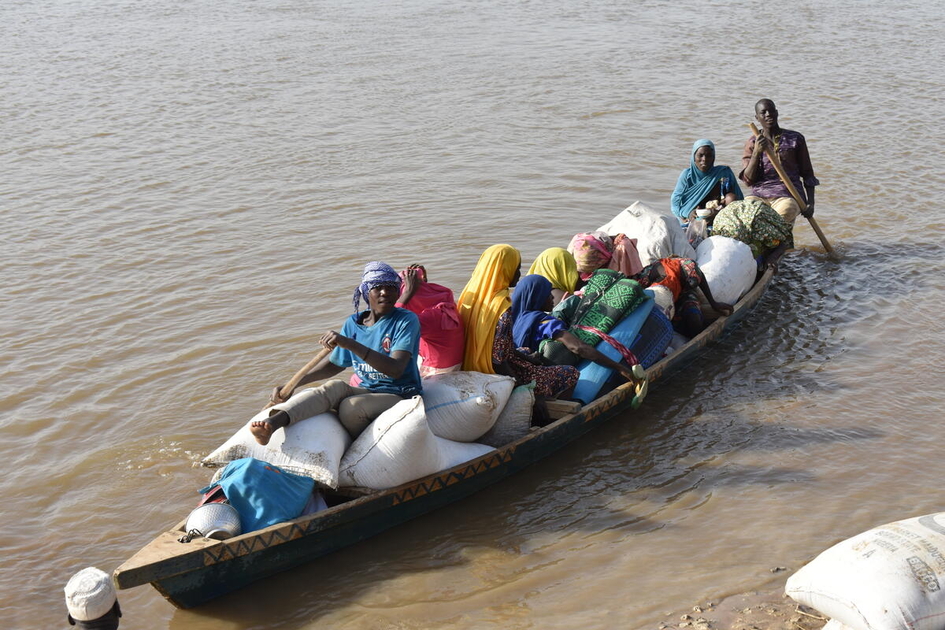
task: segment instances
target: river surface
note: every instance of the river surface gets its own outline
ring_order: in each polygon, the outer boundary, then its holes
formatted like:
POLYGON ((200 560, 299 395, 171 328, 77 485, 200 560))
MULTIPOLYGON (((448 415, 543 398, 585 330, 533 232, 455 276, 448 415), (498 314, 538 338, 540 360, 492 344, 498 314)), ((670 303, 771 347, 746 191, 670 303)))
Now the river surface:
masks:
POLYGON ((177 610, 148 586, 120 592, 125 628, 213 629, 272 628, 656 628, 667 613, 742 592, 781 589, 786 577, 827 546, 875 525, 945 509, 941 477, 945 356, 942 173, 943 45, 940 1, 721 2, 421 1, 6 0, 0 7, 0 265, 0 459, 3 463, 0 614, 9 628, 64 628, 63 584, 89 564, 110 571, 189 511, 209 474, 193 465, 261 407, 272 384, 283 382, 315 353, 318 334, 341 325, 364 262, 425 263, 433 280, 461 290, 483 248, 500 241, 518 246, 527 265, 540 251, 600 225, 637 199, 662 209, 697 137, 715 140, 719 161, 737 167, 756 99, 774 98, 784 126, 805 133, 819 179, 816 218, 842 258, 832 263, 803 219, 776 282, 743 325, 652 394, 641 412, 620 417, 496 487, 383 535, 194 610, 177 610))

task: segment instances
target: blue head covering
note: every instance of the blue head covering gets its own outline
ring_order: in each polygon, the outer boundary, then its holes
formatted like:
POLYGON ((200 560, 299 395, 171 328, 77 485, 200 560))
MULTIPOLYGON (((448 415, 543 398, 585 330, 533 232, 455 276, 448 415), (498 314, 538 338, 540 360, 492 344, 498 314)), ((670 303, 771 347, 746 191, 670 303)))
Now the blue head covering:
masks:
POLYGON ((358 312, 361 298, 368 302, 368 292, 376 286, 391 285, 401 286, 401 279, 398 273, 388 264, 378 261, 374 261, 365 265, 362 275, 362 283, 354 290, 353 303, 355 312, 358 312))
POLYGON ((513 324, 512 335, 516 347, 526 347, 537 351, 534 331, 541 320, 547 318, 548 314, 541 310, 546 303, 551 293, 552 283, 542 275, 534 274, 524 276, 516 286, 512 297, 511 314, 513 324))
POLYGON ((681 219, 687 219, 691 211, 698 206, 700 202, 706 198, 718 182, 722 180, 722 195, 732 191, 738 199, 742 199, 743 195, 733 173, 729 167, 716 164, 707 172, 701 171, 695 163, 694 156, 697 150, 704 146, 709 146, 715 154, 715 146, 713 142, 707 139, 701 139, 694 142, 690 155, 690 167, 681 172, 671 199, 672 212, 681 219))

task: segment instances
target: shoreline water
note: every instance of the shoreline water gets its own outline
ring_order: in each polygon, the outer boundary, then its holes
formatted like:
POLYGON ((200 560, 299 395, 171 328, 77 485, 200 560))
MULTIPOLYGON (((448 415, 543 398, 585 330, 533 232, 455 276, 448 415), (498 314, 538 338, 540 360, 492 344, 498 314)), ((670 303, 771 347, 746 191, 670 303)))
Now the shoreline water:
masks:
POLYGON ((771 591, 754 591, 726 597, 716 602, 708 602, 694 605, 690 610, 678 611, 666 617, 667 618, 652 627, 656 630, 820 630, 829 620, 815 610, 797 603, 778 590, 771 591))

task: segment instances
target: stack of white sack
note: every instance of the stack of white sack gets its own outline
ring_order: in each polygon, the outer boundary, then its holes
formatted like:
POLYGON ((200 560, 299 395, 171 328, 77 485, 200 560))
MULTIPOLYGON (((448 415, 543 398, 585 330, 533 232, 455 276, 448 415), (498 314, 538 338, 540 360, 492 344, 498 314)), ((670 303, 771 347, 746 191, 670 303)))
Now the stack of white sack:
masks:
POLYGON ((435 436, 462 442, 474 441, 498 448, 529 434, 535 398, 534 383, 515 387, 512 377, 468 371, 461 371, 428 377, 423 380, 423 396, 427 419, 431 430, 435 436))
POLYGON ((453 372, 424 379, 424 394, 401 402, 379 416, 353 442, 335 414, 327 413, 292 423, 283 430, 274 432, 267 446, 259 445, 249 430, 250 422, 268 417, 270 409, 263 410, 201 462, 207 466, 219 466, 244 457, 253 457, 278 466, 289 472, 309 476, 325 487, 358 486, 376 489, 390 488, 460 464, 492 451, 493 447, 473 442, 484 437, 490 445, 500 446, 528 433, 534 396, 529 387, 517 388, 513 397, 514 381, 511 377, 470 372, 453 372))
POLYGON ((945 512, 894 522, 875 528, 843 541, 826 550, 788 579, 785 589, 786 594, 798 602, 815 609, 831 619, 824 630, 941 630, 945 625, 945 512))
POLYGON ((435 436, 461 442, 471 442, 477 440, 492 428, 506 404, 515 385, 512 377, 468 371, 460 371, 426 377, 423 381, 423 400, 430 429, 435 436))
POLYGON ((622 233, 637 240, 636 247, 641 264, 645 266, 660 259, 675 255, 695 260, 695 251, 689 242, 677 218, 670 213, 662 213, 638 201, 628 207, 599 229, 612 236, 622 233))
POLYGON ((361 433, 343 456, 340 467, 340 485, 363 487, 378 490, 391 488, 461 464, 491 452, 493 448, 482 444, 459 442, 439 437, 432 432, 425 413, 423 397, 417 396, 399 402, 379 416, 361 433))
POLYGON ((749 246, 743 242, 727 237, 716 235, 703 240, 696 249, 695 261, 705 277, 713 298, 718 302, 734 305, 752 286, 757 274, 757 266, 749 246))
POLYGON ((476 441, 480 443, 499 448, 529 434, 535 399, 534 389, 536 384, 534 382, 516 387, 512 391, 505 406, 490 430, 476 441))
POLYGON ((283 430, 274 432, 268 444, 260 446, 250 431, 250 423, 268 417, 270 409, 263 409, 222 445, 204 458, 200 464, 210 467, 222 466, 234 460, 250 457, 275 465, 289 472, 310 477, 323 486, 333 489, 338 488, 338 475, 341 458, 351 443, 351 438, 335 414, 325 413, 292 423, 283 430))
POLYGON ((381 489, 393 487, 461 464, 492 451, 494 446, 499 446, 528 433, 534 396, 530 388, 515 388, 517 393, 513 396, 514 381, 511 377, 467 371, 460 371, 427 377, 423 381, 423 395, 399 403, 376 419, 354 442, 343 457, 340 468, 341 485, 381 489), (474 441, 484 439, 488 445, 474 441))

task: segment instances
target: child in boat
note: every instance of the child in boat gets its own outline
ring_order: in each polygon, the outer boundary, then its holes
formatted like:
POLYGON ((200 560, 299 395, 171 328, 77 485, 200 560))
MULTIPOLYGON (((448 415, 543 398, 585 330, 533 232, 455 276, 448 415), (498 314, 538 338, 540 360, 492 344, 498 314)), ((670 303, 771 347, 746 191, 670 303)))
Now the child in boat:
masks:
POLYGON ((733 310, 731 305, 715 302, 704 276, 695 261, 691 259, 674 256, 654 261, 634 277, 644 288, 654 285, 664 286, 671 291, 675 307, 674 327, 679 328, 681 333, 692 338, 705 328, 698 294, 695 289, 701 289, 712 308, 723 315, 730 315, 733 310))
POLYGON ((375 418, 401 400, 421 393, 421 381, 416 360, 419 352, 420 324, 416 314, 395 306, 400 293, 401 279, 393 268, 383 262, 372 262, 365 266, 361 283, 355 291, 353 300, 355 312, 344 323, 340 332, 330 331, 321 336, 320 343, 332 352, 310 370, 300 381, 300 385, 336 376, 346 367, 352 367, 360 380, 359 387, 354 387, 343 381, 335 379, 285 400, 281 396, 279 387, 274 389, 271 399, 274 404, 267 419, 251 422, 250 429, 259 444, 267 444, 274 431, 296 421, 336 409, 343 425, 355 437, 375 418), (368 310, 358 311, 361 297, 367 301, 368 310))
POLYGON ((464 340, 462 321, 457 310, 452 291, 448 287, 428 282, 426 269, 421 265, 411 265, 399 275, 403 280, 403 290, 396 306, 409 310, 417 315, 420 323, 419 368, 421 377, 457 371, 462 367, 464 340))
POLYGON ((471 278, 461 294, 458 305, 465 331, 465 347, 463 369, 491 374, 498 373, 514 377, 518 386, 535 381, 535 397, 555 398, 569 394, 579 378, 579 371, 572 366, 546 365, 517 351, 513 343, 510 288, 515 286, 521 274, 521 256, 517 249, 505 244, 491 246, 481 255, 471 278))
POLYGON ((541 275, 525 275, 517 285, 513 294, 511 311, 513 320, 512 334, 514 343, 520 350, 532 353, 537 353, 540 343, 547 339, 560 341, 572 353, 584 359, 590 360, 615 371, 629 381, 637 381, 644 376, 623 362, 619 363, 602 354, 598 350, 569 331, 566 323, 548 313, 553 306, 552 285, 550 281, 541 275))

